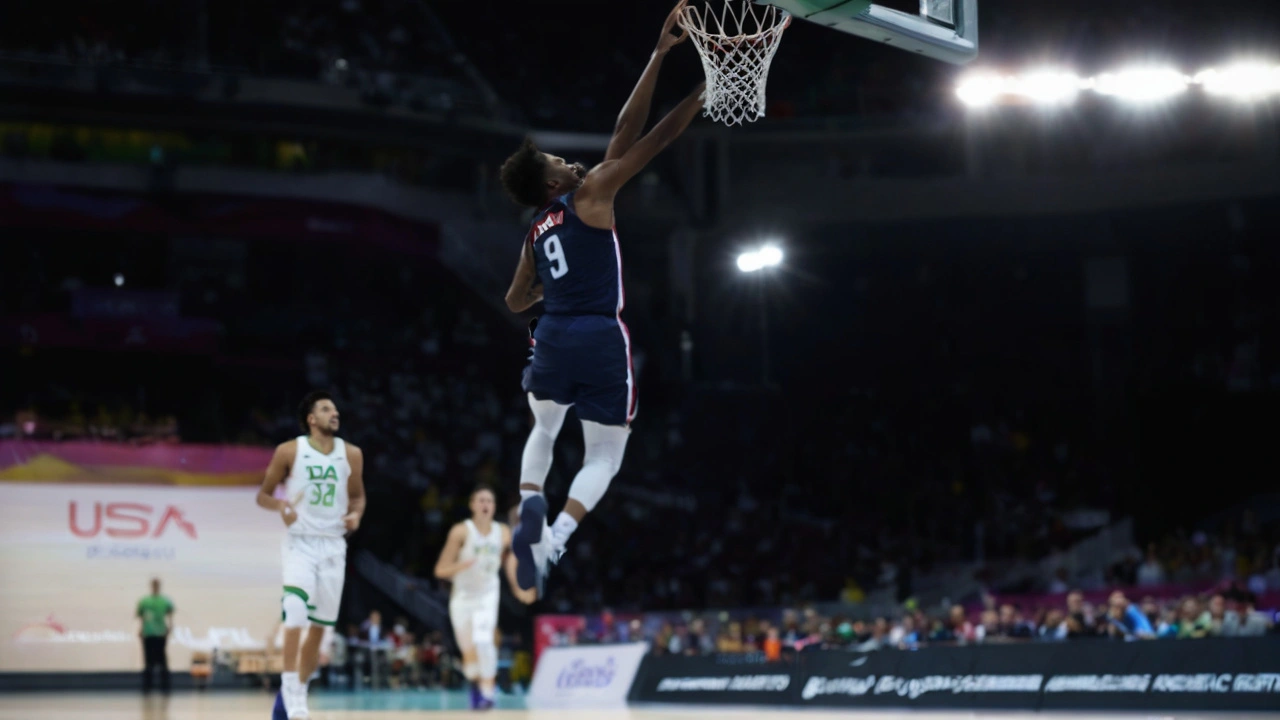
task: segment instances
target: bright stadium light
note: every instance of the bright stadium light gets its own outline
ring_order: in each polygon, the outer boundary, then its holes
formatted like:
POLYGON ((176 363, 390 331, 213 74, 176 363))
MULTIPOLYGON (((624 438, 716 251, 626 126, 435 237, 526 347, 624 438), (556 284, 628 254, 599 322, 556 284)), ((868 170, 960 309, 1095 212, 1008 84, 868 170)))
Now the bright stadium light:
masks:
POLYGON ((739 270, 745 273, 755 272, 759 270, 764 266, 758 252, 747 252, 739 255, 737 262, 739 270))
POLYGON ((957 97, 969 107, 983 107, 991 105, 1005 92, 1008 83, 1005 78, 991 73, 982 73, 967 77, 960 82, 956 91, 957 97))
POLYGON ((1244 62, 1217 69, 1212 68, 1199 73, 1194 80, 1203 86, 1206 93, 1244 101, 1253 100, 1280 93, 1280 66, 1254 62, 1244 62))
POLYGON ((783 257, 782 250, 773 244, 768 244, 757 250, 742 253, 738 256, 737 263, 739 270, 745 273, 756 272, 769 267, 775 267, 781 264, 783 257))
POLYGON ((1152 102, 1167 99, 1186 91, 1191 80, 1176 70, 1168 68, 1132 68, 1113 73, 1105 73, 1097 78, 1094 84, 1096 92, 1134 102, 1152 102))
POLYGON ((1068 103, 1075 99, 1084 84, 1080 77, 1072 73, 1057 70, 1043 69, 1033 71, 1019 77, 1015 84, 1015 92, 1037 104, 1046 105, 1058 105, 1068 103))
POLYGON ((774 267, 780 264, 783 258, 783 252, 776 246, 771 244, 763 247, 758 252, 759 258, 764 267, 774 267))

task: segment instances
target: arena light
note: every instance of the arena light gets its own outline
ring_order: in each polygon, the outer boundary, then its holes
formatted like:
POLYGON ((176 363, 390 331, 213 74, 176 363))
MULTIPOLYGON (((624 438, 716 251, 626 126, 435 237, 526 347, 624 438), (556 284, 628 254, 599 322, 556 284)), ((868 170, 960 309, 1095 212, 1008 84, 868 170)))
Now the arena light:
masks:
POLYGON ((1249 101, 1280 93, 1280 66, 1256 62, 1243 62, 1219 69, 1211 68, 1199 73, 1194 80, 1203 87, 1207 94, 1245 101, 1249 101))
POLYGON ((971 107, 984 107, 992 105, 1006 90, 1009 82, 1006 78, 990 73, 981 73, 968 76, 959 83, 956 92, 958 98, 967 105, 971 107))
POLYGON ((757 250, 742 253, 738 256, 737 263, 739 270, 745 273, 756 272, 769 267, 775 267, 781 264, 784 256, 782 250, 774 244, 770 243, 757 250))
POLYGON ((1146 103, 1168 99, 1186 91, 1191 79, 1175 69, 1155 67, 1138 67, 1100 75, 1094 83, 1094 88, 1100 94, 1112 96, 1133 102, 1146 103))
POLYGON ((759 257, 764 267, 774 267, 782 263, 783 255, 782 250, 775 245, 769 244, 760 249, 759 253, 759 257))
POLYGON ((763 266, 763 262, 760 257, 758 252, 747 252, 739 255, 737 261, 737 265, 740 271, 747 273, 759 271, 763 266))
POLYGON ((1085 84, 1083 80, 1073 73, 1051 69, 1038 69, 1021 76, 1014 83, 1015 92, 1037 104, 1044 105, 1060 105, 1073 101, 1085 84))

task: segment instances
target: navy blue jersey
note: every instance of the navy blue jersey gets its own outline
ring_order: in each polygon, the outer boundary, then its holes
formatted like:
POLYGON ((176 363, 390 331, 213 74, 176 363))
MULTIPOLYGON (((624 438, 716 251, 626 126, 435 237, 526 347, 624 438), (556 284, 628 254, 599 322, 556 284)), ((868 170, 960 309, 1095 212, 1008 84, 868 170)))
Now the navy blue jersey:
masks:
POLYGON ((574 209, 573 192, 556 198, 535 215, 526 241, 533 243, 538 278, 543 287, 543 301, 546 314, 571 316, 594 315, 619 316, 623 307, 622 267, 619 244, 614 230, 591 227, 578 217, 574 209))

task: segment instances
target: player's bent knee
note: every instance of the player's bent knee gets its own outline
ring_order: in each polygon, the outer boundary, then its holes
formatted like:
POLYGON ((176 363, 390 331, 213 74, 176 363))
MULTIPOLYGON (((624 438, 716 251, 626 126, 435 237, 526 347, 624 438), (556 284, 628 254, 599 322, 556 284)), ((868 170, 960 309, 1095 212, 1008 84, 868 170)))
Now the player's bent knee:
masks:
POLYGON ((497 663, 498 655, 496 645, 491 642, 486 643, 479 643, 476 649, 478 657, 478 669, 479 677, 483 679, 491 679, 497 677, 497 663))
POLYGON ((537 400, 531 392, 528 397, 530 406, 535 422, 535 431, 544 433, 555 439, 561 429, 568 410, 568 406, 558 404, 550 400, 537 400))
POLYGON ((583 425, 585 452, 584 457, 584 465, 593 462, 601 462, 606 464, 610 480, 620 471, 630 433, 628 427, 607 425, 584 420, 583 425))
POLYGON ((282 601, 282 605, 284 613, 284 627, 291 628, 301 629, 308 625, 308 612, 305 601, 298 595, 291 593, 286 593, 282 601))

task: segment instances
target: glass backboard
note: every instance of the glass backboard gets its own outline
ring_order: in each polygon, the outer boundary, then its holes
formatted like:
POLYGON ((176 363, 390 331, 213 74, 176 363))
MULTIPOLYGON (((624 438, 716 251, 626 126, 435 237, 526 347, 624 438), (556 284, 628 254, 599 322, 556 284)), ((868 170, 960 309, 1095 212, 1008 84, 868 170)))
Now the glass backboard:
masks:
POLYGON ((796 18, 826 26, 830 28, 953 64, 965 64, 976 58, 978 51, 978 0, 920 0, 920 13, 914 14, 893 9, 865 0, 755 0, 757 4, 771 5, 786 11, 796 18))

